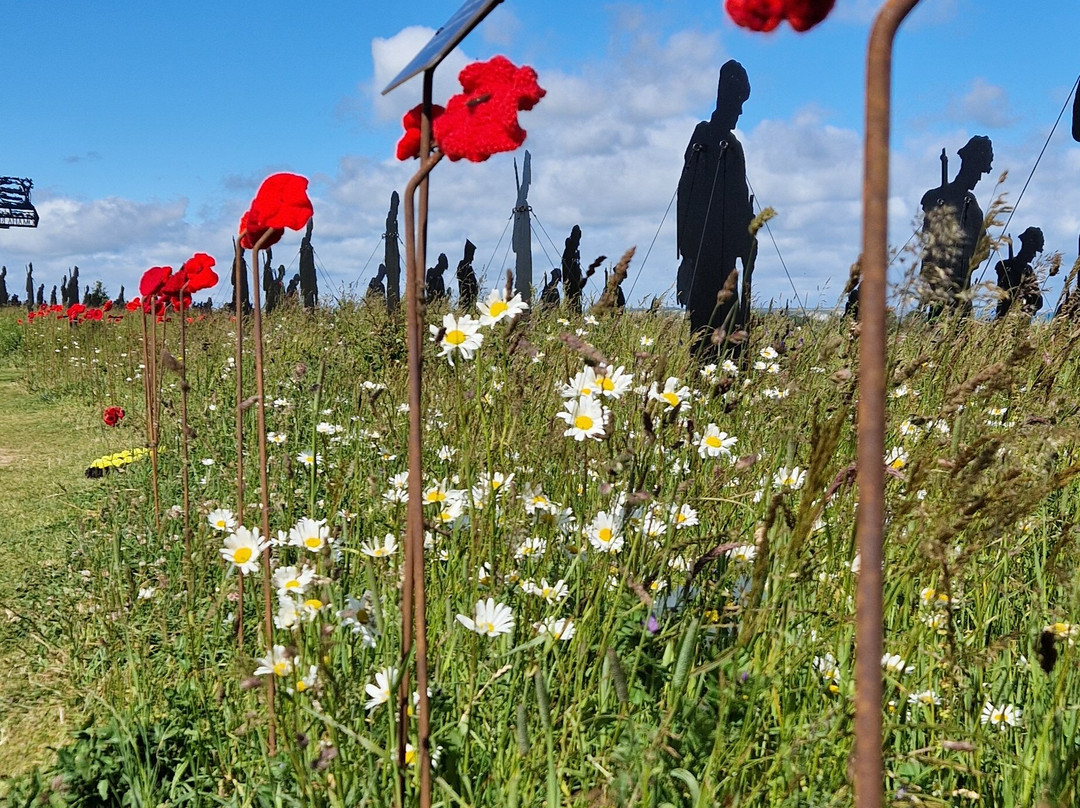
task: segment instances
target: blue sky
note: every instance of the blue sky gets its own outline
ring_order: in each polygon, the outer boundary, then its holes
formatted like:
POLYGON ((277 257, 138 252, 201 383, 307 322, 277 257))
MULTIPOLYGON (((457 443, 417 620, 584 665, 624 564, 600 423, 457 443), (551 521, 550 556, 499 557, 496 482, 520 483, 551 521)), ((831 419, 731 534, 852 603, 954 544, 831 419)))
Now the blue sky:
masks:
MULTIPOLYGON (((327 284, 363 286, 375 270, 387 198, 412 172, 392 159, 401 112, 420 99, 416 81, 381 99, 377 91, 431 33, 455 11, 458 2, 378 3, 325 0, 305 8, 287 2, 85 3, 60 0, 50 3, 8 3, 1 11, 8 78, 0 91, 5 120, 0 173, 32 177, 42 222, 38 232, 0 230, 0 259, 15 276, 32 259, 40 281, 54 282, 75 263, 85 278, 131 286, 147 265, 181 262, 197 249, 227 260, 230 236, 261 178, 285 169, 310 176, 316 209, 315 244, 327 284)), ((748 155, 748 172, 761 200, 780 211, 772 227, 780 252, 765 245, 755 278, 761 298, 793 298, 780 255, 802 300, 832 305, 857 253, 864 49, 875 2, 840 0, 832 16, 811 33, 754 34, 734 28, 717 0, 618 3, 505 1, 442 68, 435 95, 449 96, 462 63, 500 53, 535 67, 550 95, 523 118, 534 167, 533 207, 541 224, 534 253, 538 277, 574 223, 582 224, 582 258, 638 245, 635 297, 665 293, 674 274, 674 220, 661 221, 677 182, 683 149, 696 121, 711 114, 718 68, 729 57, 742 61, 753 88, 738 129, 748 155), (661 232, 643 270, 640 263, 659 226, 661 232)), ((945 146, 952 157, 971 134, 988 134, 995 143, 995 170, 975 191, 986 207, 999 171, 1010 170, 1004 189, 1015 200, 1076 77, 1080 3, 1032 3, 1025 14, 1003 0, 924 0, 899 35, 895 61, 894 178, 890 240, 899 245, 910 235, 922 192, 938 182, 937 153, 945 146)), ((492 279, 513 259, 500 235, 513 204, 513 155, 500 155, 481 166, 440 166, 433 178, 432 256, 444 249, 455 264, 465 237, 473 239, 492 279)), ((1038 224, 1071 266, 1080 224, 1080 150, 1063 126, 1053 139, 1009 231, 1038 224)), ((275 264, 294 261, 298 238, 289 237, 278 248, 275 264)))

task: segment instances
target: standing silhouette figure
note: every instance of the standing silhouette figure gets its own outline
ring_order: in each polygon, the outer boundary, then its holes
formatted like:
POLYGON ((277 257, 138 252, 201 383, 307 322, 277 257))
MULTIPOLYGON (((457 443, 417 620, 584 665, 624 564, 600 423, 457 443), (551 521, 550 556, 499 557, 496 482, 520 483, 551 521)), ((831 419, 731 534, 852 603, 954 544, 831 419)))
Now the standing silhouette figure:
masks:
POLYGON ((710 119, 698 124, 686 148, 683 168, 678 187, 677 216, 677 248, 681 259, 677 279, 677 301, 688 309, 694 354, 702 357, 710 352, 713 330, 723 327, 729 334, 741 327, 737 291, 720 303, 716 297, 740 260, 745 270, 752 246, 749 226, 753 218, 753 202, 746 182, 744 149, 733 132, 750 94, 750 86, 746 70, 732 59, 723 65, 719 75, 716 107, 710 119))
POLYGON ((971 272, 983 256, 975 254, 986 231, 983 212, 973 192, 981 177, 992 169, 993 157, 992 143, 987 136, 974 136, 957 152, 961 159, 961 166, 954 180, 926 192, 922 199, 924 253, 921 274, 931 293, 930 316, 935 318, 945 308, 970 310, 970 301, 961 307, 962 295, 970 286, 971 272))
POLYGON ((456 270, 456 277, 458 285, 459 301, 459 308, 465 311, 472 309, 476 302, 479 293, 478 282, 473 266, 473 260, 477 246, 467 239, 464 246, 463 258, 456 270))
POLYGON ((1037 313, 1043 304, 1043 297, 1039 288, 1038 279, 1031 265, 1037 254, 1044 250, 1044 235, 1040 228, 1030 226, 1019 237, 1021 248, 1017 254, 996 263, 997 284, 1007 295, 998 302, 996 319, 1004 318, 1017 300, 1023 312, 1030 317, 1037 313))

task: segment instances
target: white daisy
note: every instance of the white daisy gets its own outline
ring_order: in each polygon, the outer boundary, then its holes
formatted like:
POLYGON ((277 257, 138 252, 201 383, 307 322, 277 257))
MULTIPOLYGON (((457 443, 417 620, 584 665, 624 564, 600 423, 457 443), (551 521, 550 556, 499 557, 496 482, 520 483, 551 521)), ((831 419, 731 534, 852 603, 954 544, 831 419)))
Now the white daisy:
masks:
POLYGON ((428 327, 436 339, 442 332, 442 337, 439 343, 443 351, 437 355, 446 357, 450 364, 454 365, 454 354, 458 352, 465 360, 471 360, 474 354, 480 347, 485 337, 479 331, 481 323, 467 314, 456 317, 451 313, 446 313, 443 318, 443 324, 441 328, 434 325, 428 327))
POLYGON ((457 621, 469 630, 485 636, 494 637, 512 632, 514 625, 514 616, 510 607, 501 603, 496 603, 493 597, 476 602, 474 609, 474 614, 473 618, 460 614, 456 616, 457 621))
POLYGON ((522 300, 520 294, 516 294, 507 301, 504 291, 497 289, 492 289, 485 300, 478 301, 476 305, 480 314, 479 325, 484 326, 491 326, 504 319, 513 319, 529 308, 528 304, 522 300))
POLYGON ((224 541, 224 547, 219 550, 222 557, 227 561, 233 563, 242 574, 251 574, 258 571, 260 553, 269 546, 269 541, 263 540, 257 527, 250 530, 242 526, 238 526, 224 541))

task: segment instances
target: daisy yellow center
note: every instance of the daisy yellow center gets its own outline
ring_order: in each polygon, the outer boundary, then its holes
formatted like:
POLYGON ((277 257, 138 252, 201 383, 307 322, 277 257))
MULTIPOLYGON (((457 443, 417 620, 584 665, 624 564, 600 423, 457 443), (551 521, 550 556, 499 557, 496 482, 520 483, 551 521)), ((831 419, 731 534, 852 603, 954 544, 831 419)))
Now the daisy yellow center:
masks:
POLYGON ((384 557, 388 555, 388 550, 384 547, 377 547, 374 552, 375 557, 384 557))
POLYGON ((416 750, 410 749, 406 751, 405 760, 406 765, 411 765, 415 763, 416 757, 416 750))
POLYGON ((315 598, 305 600, 304 604, 305 606, 315 610, 319 610, 323 607, 323 603, 319 600, 315 598))
POLYGON ((294 579, 286 582, 284 586, 285 589, 294 589, 299 588, 300 585, 298 580, 294 579))
POLYGON ((282 676, 286 675, 288 669, 288 665, 285 661, 281 661, 274 664, 273 668, 274 672, 277 676, 282 676))
POLYGON ((581 391, 581 395, 584 396, 591 396, 592 394, 592 389, 588 387, 583 387, 581 391))
POLYGON ((611 391, 615 389, 615 383, 610 379, 605 377, 598 380, 600 388, 605 391, 611 391))
POLYGON ((466 339, 466 335, 461 329, 455 329, 448 331, 445 337, 445 341, 450 344, 456 346, 463 344, 466 339))
POLYGON ((429 502, 433 503, 438 502, 442 502, 446 500, 446 493, 439 491, 434 491, 429 494, 427 498, 429 502))
POLYGON ((318 549, 321 545, 321 539, 317 536, 310 536, 304 539, 304 543, 308 548, 313 549, 318 549))
POLYGON ((234 563, 239 564, 243 564, 250 560, 253 554, 251 547, 241 547, 234 550, 233 557, 234 563))
POLYGON ((721 439, 717 436, 713 435, 706 436, 705 443, 709 448, 722 448, 722 443, 721 439))
POLYGON ((220 529, 224 529, 227 527, 226 523, 224 519, 220 519, 215 522, 215 526, 220 529))
POLYGON ((485 630, 489 633, 495 633, 495 626, 493 622, 489 621, 484 624, 485 630))
POLYGON ((599 539, 603 542, 610 542, 613 537, 613 532, 611 528, 606 527, 599 529, 598 535, 599 539))
POLYGON ((500 300, 493 303, 490 307, 489 312, 491 317, 497 317, 509 310, 507 303, 500 300))
POLYGON ((673 392, 665 392, 661 394, 661 398, 668 403, 672 407, 676 407, 679 403, 679 397, 673 392))
POLYGON ((586 415, 579 415, 575 418, 574 425, 578 430, 587 431, 593 427, 594 421, 592 418, 586 415))
POLYGON ((676 522, 679 523, 686 521, 687 517, 682 513, 681 512, 676 515, 676 522))
POLYGON ((502 481, 497 480, 493 480, 491 484, 492 489, 495 490, 497 489, 503 484, 502 481))
POLYGON ((308 687, 307 683, 302 680, 298 681, 296 686, 297 692, 304 692, 308 687))

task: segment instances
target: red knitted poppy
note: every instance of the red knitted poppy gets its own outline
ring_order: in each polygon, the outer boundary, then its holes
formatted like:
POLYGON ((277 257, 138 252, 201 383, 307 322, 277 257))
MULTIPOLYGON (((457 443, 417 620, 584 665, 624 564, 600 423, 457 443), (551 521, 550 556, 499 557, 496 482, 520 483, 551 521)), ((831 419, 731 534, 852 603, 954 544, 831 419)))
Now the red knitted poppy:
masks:
POLYGON ((786 0, 786 17, 789 23, 796 31, 804 32, 815 26, 826 18, 835 4, 835 0, 786 0))
MULTIPOLYGON (((402 121, 405 132, 397 144, 396 155, 398 160, 405 160, 419 157, 420 143, 420 129, 422 104, 419 104, 406 113, 402 121)), ((432 105, 432 121, 445 112, 445 108, 440 105, 432 105)))
POLYGON ((503 56, 497 56, 486 62, 473 63, 465 67, 458 76, 464 91, 449 100, 445 112, 433 121, 434 138, 441 150, 452 162, 464 158, 474 162, 484 161, 493 154, 517 149, 527 136, 517 121, 517 112, 531 109, 547 93, 537 84, 537 73, 530 67, 517 67, 503 56))
POLYGON ((756 31, 767 32, 774 30, 785 17, 785 0, 725 0, 725 8, 732 20, 741 27, 756 31))
MULTIPOLYGON (((281 231, 285 228, 297 230, 305 227, 313 214, 313 209, 306 192, 308 180, 301 176, 288 173, 270 175, 261 185, 249 209, 242 217, 239 228, 241 248, 252 249, 268 230, 281 231)), ((279 241, 284 232, 275 232, 262 246, 269 246, 279 241)))

